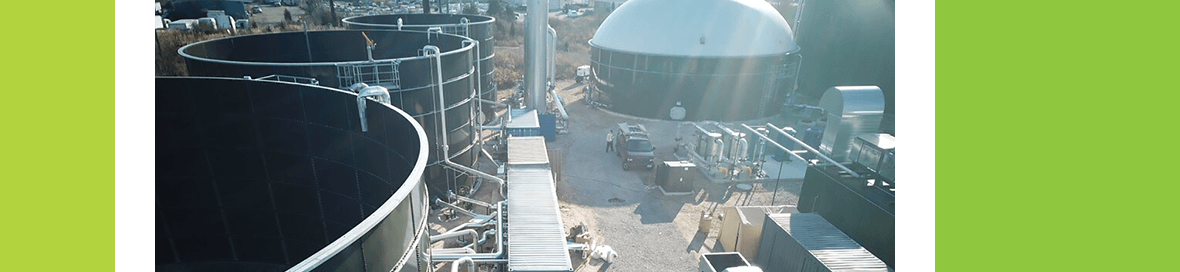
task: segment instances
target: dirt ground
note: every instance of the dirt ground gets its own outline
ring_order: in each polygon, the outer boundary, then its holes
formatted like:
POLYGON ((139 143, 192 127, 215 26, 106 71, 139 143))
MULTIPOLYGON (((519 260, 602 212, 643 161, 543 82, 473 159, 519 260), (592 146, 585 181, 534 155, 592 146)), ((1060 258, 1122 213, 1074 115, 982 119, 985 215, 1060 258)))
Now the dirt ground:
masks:
MULTIPOLYGON (((547 143, 549 150, 559 150, 564 154, 560 161, 563 172, 556 186, 565 231, 584 223, 598 245, 610 245, 620 255, 611 263, 584 259, 576 252, 570 252, 577 271, 696 271, 700 254, 719 250, 716 240, 720 224, 714 215, 712 232, 706 233, 699 232, 700 215, 704 212, 716 214, 728 206, 796 205, 802 183, 802 173, 785 171, 779 182, 770 181, 746 182, 754 187, 749 191, 741 191, 727 183, 712 183, 702 175, 690 195, 664 195, 654 183, 654 171, 643 169, 622 170, 621 159, 605 151, 605 133, 618 122, 642 123, 651 133, 658 160, 675 160, 672 153, 678 127, 676 122, 633 118, 589 107, 583 102, 582 85, 569 80, 558 81, 559 92, 568 103, 565 108, 570 116, 567 134, 558 134, 556 141, 547 143)), ((485 184, 476 197, 489 202, 499 199, 490 185, 485 184)), ((462 219, 432 227, 436 231, 443 230, 467 220, 462 219)), ((500 92, 500 98, 511 97, 511 89, 500 92)), ((491 166, 483 165, 484 170, 495 173, 491 166)), ((768 120, 760 120, 749 124, 763 124, 768 120)), ((446 270, 448 265, 441 264, 435 267, 446 270)), ((769 120, 778 123, 788 120, 769 120)))

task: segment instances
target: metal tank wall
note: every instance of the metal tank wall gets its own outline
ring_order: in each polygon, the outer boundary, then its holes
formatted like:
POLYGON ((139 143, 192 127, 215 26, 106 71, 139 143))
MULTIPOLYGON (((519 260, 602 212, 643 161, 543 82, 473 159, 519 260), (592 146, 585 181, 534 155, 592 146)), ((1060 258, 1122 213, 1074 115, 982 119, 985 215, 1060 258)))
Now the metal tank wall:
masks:
POLYGON ((428 198, 422 178, 426 159, 424 131, 403 111, 366 99, 368 132, 361 132, 355 94, 312 85, 226 78, 163 77, 156 79, 155 213, 155 262, 157 271, 282 271, 290 268, 294 271, 417 271, 428 266, 423 251, 428 198))
MULTIPOLYGON (((427 31, 430 27, 440 27, 444 33, 453 34, 467 37, 480 42, 478 59, 481 73, 480 97, 487 100, 498 101, 498 98, 494 81, 494 26, 495 18, 489 16, 465 14, 388 14, 350 17, 342 20, 347 28, 360 30, 369 29, 379 29, 394 30, 399 29, 397 20, 401 19, 402 23, 401 30, 427 31), (465 17, 468 21, 465 26, 462 21, 465 17)), ((486 118, 494 117, 494 109, 485 105, 484 114, 486 118)))
POLYGON ((429 144, 426 178, 428 187, 436 194, 444 192, 461 174, 441 167, 442 149, 438 142, 437 95, 434 57, 421 56, 421 49, 427 45, 438 46, 442 52, 441 62, 445 103, 452 161, 472 166, 476 159, 474 129, 475 89, 474 44, 463 44, 467 38, 449 34, 412 31, 366 30, 342 30, 334 31, 289 32, 232 37, 195 43, 182 47, 179 51, 185 59, 190 75, 239 77, 248 76, 256 78, 275 74, 316 78, 323 86, 347 88, 352 82, 338 80, 337 65, 390 65, 397 62, 396 74, 388 66, 377 71, 390 76, 397 75, 400 80, 396 86, 388 82, 379 85, 389 88, 392 105, 410 114, 426 131, 429 144), (363 33, 376 43, 373 53, 374 62, 368 61, 365 39, 363 33))
POLYGON ((796 60, 793 56, 783 55, 754 56, 738 58, 724 57, 694 57, 639 54, 602 48, 591 44, 591 69, 595 91, 591 95, 592 100, 609 105, 612 111, 645 118, 670 119, 669 111, 679 101, 686 110, 685 120, 705 120, 732 121, 756 119, 778 113, 788 81, 784 79, 784 65, 796 60))

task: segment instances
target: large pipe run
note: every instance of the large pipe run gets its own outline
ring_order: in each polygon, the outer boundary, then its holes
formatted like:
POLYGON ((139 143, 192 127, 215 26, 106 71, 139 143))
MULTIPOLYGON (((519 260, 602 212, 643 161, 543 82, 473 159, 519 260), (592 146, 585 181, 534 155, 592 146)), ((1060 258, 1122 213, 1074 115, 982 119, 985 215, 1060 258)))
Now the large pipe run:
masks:
POLYGON ((793 156, 801 160, 806 162, 808 160, 795 153, 789 149, 776 142, 769 138, 769 136, 758 133, 757 131, 745 124, 741 124, 742 127, 753 132, 755 134, 774 146, 786 151, 793 156))
MULTIPOLYGON (((499 262, 504 262, 508 261, 504 258, 503 227, 503 220, 499 220, 500 218, 496 218, 496 247, 495 251, 488 253, 462 254, 432 254, 431 259, 433 263, 456 261, 461 258, 468 257, 474 259, 478 262, 492 261, 499 262)), ((502 218, 504 202, 497 203, 497 210, 496 215, 502 218)))
MULTIPOLYGON (((444 156, 442 158, 445 165, 494 181, 499 185, 501 195, 505 195, 503 191, 506 188, 504 180, 497 177, 457 163, 452 162, 447 154, 449 154, 449 146, 448 133, 446 130, 446 110, 439 110, 439 121, 444 131, 439 134, 441 139, 440 143, 442 146, 444 156)), ((428 55, 433 51, 435 58, 437 82, 438 92, 438 101, 440 109, 446 109, 444 99, 442 71, 441 58, 441 53, 438 47, 431 45, 423 46, 423 52, 428 55)))
POLYGON ((469 229, 465 229, 459 231, 441 234, 429 237, 431 243, 441 240, 466 235, 470 235, 471 239, 470 241, 474 243, 475 241, 479 240, 479 234, 475 230, 469 229))
MULTIPOLYGON (((823 159, 845 171, 854 177, 860 178, 859 174, 843 165, 828 157, 819 152, 815 149, 806 144, 802 141, 787 133, 783 130, 777 127, 772 124, 768 123, 767 126, 770 130, 778 132, 795 142, 806 149, 811 152, 818 157, 823 159)), ((743 124, 743 127, 752 130, 751 128, 743 124)), ((793 154, 789 149, 788 152, 793 154)))
POLYGON ((454 272, 459 272, 459 265, 465 263, 468 265, 468 271, 471 272, 475 272, 475 263, 473 259, 469 257, 464 257, 452 263, 451 267, 451 271, 454 272))

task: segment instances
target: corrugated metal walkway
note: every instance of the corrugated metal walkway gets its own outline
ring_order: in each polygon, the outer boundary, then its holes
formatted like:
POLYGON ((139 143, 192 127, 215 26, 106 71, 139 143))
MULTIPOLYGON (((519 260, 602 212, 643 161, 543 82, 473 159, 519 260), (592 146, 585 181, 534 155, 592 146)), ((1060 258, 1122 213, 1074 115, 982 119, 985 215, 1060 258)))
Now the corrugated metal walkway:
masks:
POLYGON ((569 271, 573 270, 566 244, 564 232, 557 200, 555 183, 545 153, 544 141, 542 137, 509 138, 509 150, 510 164, 507 172, 508 180, 508 223, 507 221, 509 271, 569 271), (526 155, 515 157, 521 159, 512 164, 513 154, 526 155))

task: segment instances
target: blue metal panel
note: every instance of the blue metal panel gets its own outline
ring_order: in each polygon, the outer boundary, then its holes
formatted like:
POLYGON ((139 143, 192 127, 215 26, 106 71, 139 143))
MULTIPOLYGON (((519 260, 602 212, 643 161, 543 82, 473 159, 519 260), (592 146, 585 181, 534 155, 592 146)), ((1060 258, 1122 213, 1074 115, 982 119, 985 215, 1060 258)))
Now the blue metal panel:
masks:
POLYGON ((555 141, 556 131, 556 116, 552 114, 542 114, 537 117, 540 124, 540 134, 545 137, 545 142, 551 142, 555 141))

